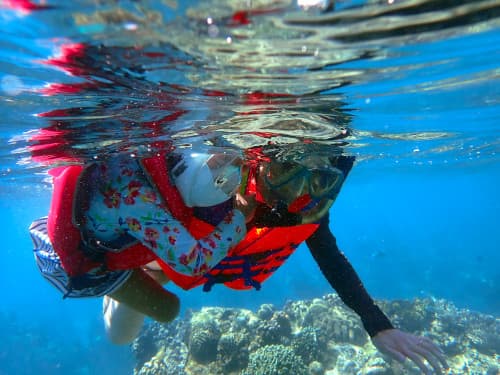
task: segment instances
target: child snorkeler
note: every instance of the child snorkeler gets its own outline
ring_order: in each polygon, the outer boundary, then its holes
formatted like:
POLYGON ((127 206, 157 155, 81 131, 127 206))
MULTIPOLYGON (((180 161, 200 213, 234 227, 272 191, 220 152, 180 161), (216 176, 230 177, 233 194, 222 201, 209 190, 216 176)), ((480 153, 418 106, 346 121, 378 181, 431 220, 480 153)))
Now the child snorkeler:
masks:
MULTIPOLYGON (((58 168, 50 172, 54 177, 54 189, 49 216, 34 222, 29 228, 35 245, 35 257, 42 275, 68 298, 110 296, 105 299, 106 311, 120 302, 130 309, 159 321, 170 321, 178 315, 179 299, 160 285, 168 279, 153 270, 160 269, 170 275, 201 276, 227 255, 228 250, 239 242, 246 234, 244 209, 234 209, 234 195, 240 183, 241 176, 237 153, 225 152, 212 154, 187 151, 164 153, 148 158, 138 159, 127 156, 114 156, 102 161, 83 166, 75 165, 58 168)), ((131 339, 129 335, 111 338, 117 343, 131 339)))

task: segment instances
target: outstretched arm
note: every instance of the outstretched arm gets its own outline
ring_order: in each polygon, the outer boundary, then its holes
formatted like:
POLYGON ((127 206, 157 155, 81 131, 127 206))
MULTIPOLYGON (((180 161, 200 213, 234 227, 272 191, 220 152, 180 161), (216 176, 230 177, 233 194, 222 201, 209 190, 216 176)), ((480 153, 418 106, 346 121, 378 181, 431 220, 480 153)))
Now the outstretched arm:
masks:
POLYGON ((429 339, 413 335, 394 328, 390 321, 375 303, 366 290, 355 270, 336 244, 336 240, 329 228, 329 219, 327 215, 322 220, 318 229, 306 242, 314 258, 318 264, 323 274, 330 284, 337 292, 344 303, 359 315, 365 328, 378 350, 401 362, 409 358, 426 374, 432 374, 431 369, 423 363, 425 359, 437 373, 442 374, 441 369, 448 367, 442 351, 429 339))
POLYGON ((322 219, 318 229, 306 242, 314 258, 321 270, 323 274, 345 304, 359 315, 366 330, 371 337, 375 336, 380 331, 394 328, 390 321, 375 303, 363 286, 362 282, 350 263, 342 252, 338 249, 335 238, 329 228, 329 220, 327 216, 322 219))

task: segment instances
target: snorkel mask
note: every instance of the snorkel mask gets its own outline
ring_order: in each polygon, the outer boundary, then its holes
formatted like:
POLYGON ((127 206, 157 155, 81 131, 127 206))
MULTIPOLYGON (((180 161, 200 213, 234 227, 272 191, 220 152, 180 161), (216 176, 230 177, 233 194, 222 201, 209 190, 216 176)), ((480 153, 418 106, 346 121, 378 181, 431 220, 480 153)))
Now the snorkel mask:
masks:
POLYGON ((313 222, 319 220, 330 208, 339 192, 344 180, 344 173, 340 170, 329 163, 316 165, 311 167, 297 163, 283 162, 284 163, 271 162, 264 167, 264 181, 268 190, 281 201, 287 203, 289 212, 301 214, 303 223, 313 222))
POLYGON ((175 184, 181 195, 186 206, 191 207, 210 207, 224 202, 231 198, 236 192, 241 182, 241 176, 240 157, 238 153, 227 152, 214 154, 190 152, 182 153, 182 159, 171 169, 175 184))

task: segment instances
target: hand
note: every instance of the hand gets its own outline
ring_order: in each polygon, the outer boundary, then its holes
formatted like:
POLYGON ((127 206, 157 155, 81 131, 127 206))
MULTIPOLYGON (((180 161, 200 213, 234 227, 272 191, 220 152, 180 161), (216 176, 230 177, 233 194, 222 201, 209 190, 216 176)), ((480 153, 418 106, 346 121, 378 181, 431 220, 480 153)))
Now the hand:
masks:
POLYGON ((442 369, 448 368, 444 354, 441 349, 437 346, 429 339, 425 337, 416 336, 396 329, 388 329, 380 332, 372 338, 372 342, 379 351, 390 356, 402 363, 408 358, 414 362, 424 374, 429 375, 433 373, 432 368, 438 374, 442 374, 442 369), (423 361, 425 359, 432 369, 425 365, 423 361))
POLYGON ((237 193, 235 197, 235 208, 242 212, 246 219, 246 223, 250 222, 253 218, 255 213, 257 202, 256 204, 255 195, 246 195, 244 196, 238 193, 237 193))

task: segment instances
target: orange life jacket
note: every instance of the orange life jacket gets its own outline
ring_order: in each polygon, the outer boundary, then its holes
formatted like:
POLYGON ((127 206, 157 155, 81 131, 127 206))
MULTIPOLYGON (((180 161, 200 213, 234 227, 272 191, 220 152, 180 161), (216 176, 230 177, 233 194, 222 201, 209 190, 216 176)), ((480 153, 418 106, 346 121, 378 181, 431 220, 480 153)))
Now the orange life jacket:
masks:
MULTIPOLYGON (((262 283, 276 271, 295 250, 298 246, 313 234, 320 224, 301 224, 301 225, 282 227, 257 227, 249 228, 246 237, 229 251, 228 255, 202 277, 194 278, 184 277, 180 280, 171 279, 186 290, 203 284, 203 290, 208 291, 216 284, 221 283, 233 289, 260 289, 262 283)), ((255 176, 255 164, 247 177, 245 194, 256 194, 257 200, 263 202, 263 198, 257 188, 255 176)))
MULTIPOLYGON (((82 249, 82 235, 75 221, 75 199, 84 167, 79 165, 56 168, 52 170, 54 189, 48 221, 48 234, 55 251, 58 255, 65 270, 71 276, 81 275, 92 269, 103 266, 109 270, 138 268, 152 261, 157 261, 166 275, 177 285, 184 289, 190 289, 203 284, 207 292, 215 283, 223 283, 230 288, 239 289, 260 289, 260 285, 288 258, 299 245, 315 232, 318 224, 306 224, 288 227, 260 228, 249 228, 246 237, 230 250, 225 258, 211 270, 202 276, 189 276, 178 272, 159 259, 153 251, 138 242, 126 245, 122 248, 115 251, 102 251, 98 260, 82 249)), ((196 239, 204 237, 213 231, 213 226, 195 217, 192 208, 185 206, 179 192, 171 183, 164 154, 144 159, 140 162, 144 171, 150 178, 164 200, 172 216, 183 224, 196 239)), ((255 184, 247 183, 247 193, 257 192, 255 184)))

